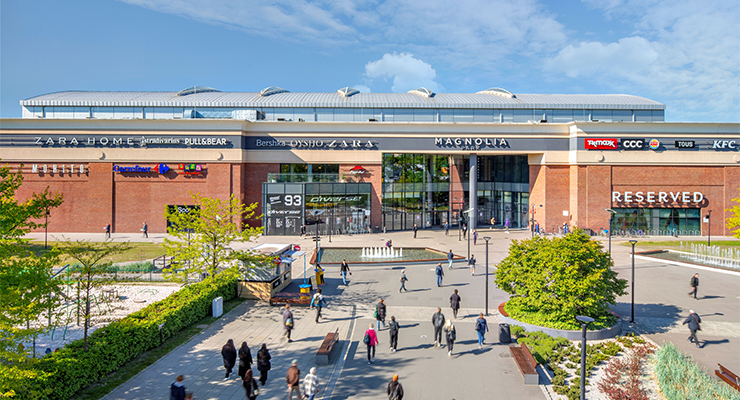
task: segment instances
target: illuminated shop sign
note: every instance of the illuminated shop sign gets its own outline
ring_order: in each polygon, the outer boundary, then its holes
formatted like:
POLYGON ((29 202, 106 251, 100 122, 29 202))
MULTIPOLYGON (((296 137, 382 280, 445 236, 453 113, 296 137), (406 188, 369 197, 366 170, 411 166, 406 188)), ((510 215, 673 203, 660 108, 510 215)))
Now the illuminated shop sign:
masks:
POLYGON ((626 191, 622 192, 616 191, 612 191, 612 203, 645 203, 651 205, 697 205, 703 202, 705 198, 702 192, 693 192, 685 191, 681 192, 649 191, 626 191))
POLYGON ((355 174, 363 174, 367 171, 362 166, 358 165, 350 169, 350 173, 355 174))
POLYGON ((721 150, 727 149, 734 150, 738 149, 737 141, 733 140, 714 140, 712 145, 712 149, 723 149, 721 150))
POLYGON ((658 149, 660 145, 660 141, 657 139, 653 139, 651 140, 650 140, 648 145, 650 149, 654 150, 658 149))
POLYGON ((643 150, 645 147, 645 140, 643 139, 622 139, 621 142, 621 149, 624 150, 643 150))
POLYGON ((106 136, 102 135, 90 136, 70 136, 54 135, 50 136, 33 137, 33 144, 38 146, 47 147, 146 147, 150 146, 159 147, 231 147, 231 141, 225 137, 193 137, 171 136, 106 136))
POLYGON ((617 150, 618 148, 617 143, 617 139, 613 138, 597 138, 591 139, 587 138, 585 141, 585 148, 591 150, 617 150))
POLYGON ((202 165, 198 164, 178 164, 178 173, 184 175, 202 175, 206 169, 202 165))
POLYGON ((127 166, 113 165, 113 171, 119 173, 154 173, 163 174, 167 173, 170 169, 166 164, 159 164, 152 167, 146 167, 137 165, 133 166, 127 166))
POLYGON ((480 149, 485 147, 494 148, 508 148, 509 145, 506 139, 502 138, 497 139, 495 138, 434 138, 436 147, 450 148, 448 147, 466 149, 480 149))
POLYGON ((378 147, 376 141, 370 140, 363 140, 355 139, 351 140, 331 139, 301 139, 279 140, 275 139, 269 140, 256 139, 255 143, 257 148, 284 147, 296 148, 317 149, 370 149, 378 147))
POLYGON ((674 147, 681 149, 691 149, 695 148, 695 141, 681 140, 677 140, 679 141, 675 141, 674 147))
POLYGON ((86 172, 86 167, 81 164, 77 165, 73 164, 49 164, 51 165, 43 164, 33 164, 31 167, 31 173, 48 174, 48 173, 55 174, 82 174, 86 172))

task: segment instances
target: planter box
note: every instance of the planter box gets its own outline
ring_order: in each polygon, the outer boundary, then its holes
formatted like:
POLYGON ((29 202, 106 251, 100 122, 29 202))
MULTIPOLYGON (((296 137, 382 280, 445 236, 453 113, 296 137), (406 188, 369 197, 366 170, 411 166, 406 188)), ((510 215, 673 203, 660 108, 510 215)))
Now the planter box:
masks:
MULTIPOLYGON (((582 336, 582 330, 565 330, 549 328, 525 323, 514 319, 503 313, 500 313, 499 318, 501 323, 506 323, 510 325, 517 325, 523 327, 525 331, 530 332, 537 331, 541 331, 553 337, 563 337, 569 340, 580 340, 582 336)), ((588 330, 586 334, 587 340, 601 340, 615 337, 621 333, 622 323, 621 319, 618 318, 617 323, 611 327, 598 330, 588 330)), ((503 310, 504 302, 499 307, 499 311, 503 310)))

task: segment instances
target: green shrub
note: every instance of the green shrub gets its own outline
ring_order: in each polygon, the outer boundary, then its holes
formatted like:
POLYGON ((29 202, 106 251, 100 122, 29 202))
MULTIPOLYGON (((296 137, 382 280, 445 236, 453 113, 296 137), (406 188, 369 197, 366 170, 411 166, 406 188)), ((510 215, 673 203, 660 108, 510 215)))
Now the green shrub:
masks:
POLYGON ((534 332, 523 332, 524 336, 518 338, 517 343, 522 344, 526 344, 536 361, 541 364, 544 364, 552 359, 554 355, 554 350, 570 343, 564 338, 554 338, 540 331, 536 331, 534 332))
POLYGON ((142 261, 139 262, 121 265, 115 265, 111 266, 111 272, 149 272, 155 270, 153 263, 150 261, 142 261))
POLYGON ((518 325, 510 325, 510 331, 512 336, 519 337, 525 336, 525 331, 523 327, 518 325))
POLYGON ((666 343, 655 353, 656 361, 655 369, 661 391, 667 400, 680 400, 684 399, 701 400, 719 399, 740 400, 740 394, 724 383, 714 379, 687 357, 680 352, 674 344, 666 343))
MULTIPOLYGON (((236 297, 237 284, 235 279, 217 276, 212 284, 210 280, 187 286, 158 302, 152 304, 139 311, 95 331, 88 338, 89 351, 84 353, 82 340, 72 342, 60 350, 24 367, 37 374, 30 374, 23 382, 23 387, 16 391, 16 399, 68 399, 78 391, 117 369, 122 365, 148 350, 160 345, 164 340, 208 315, 211 311, 211 303, 214 298, 221 296, 226 301, 236 297), (49 391, 50 395, 41 398, 33 393, 49 391)), ((8 375, 7 366, 0 366, 0 394, 16 388, 8 387, 10 380, 3 379, 8 375)))

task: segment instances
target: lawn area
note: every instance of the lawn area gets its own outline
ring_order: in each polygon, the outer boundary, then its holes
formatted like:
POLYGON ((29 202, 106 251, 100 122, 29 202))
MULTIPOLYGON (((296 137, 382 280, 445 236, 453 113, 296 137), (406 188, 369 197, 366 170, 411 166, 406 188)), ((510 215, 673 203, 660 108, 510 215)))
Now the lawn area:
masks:
MULTIPOLYGON (((707 240, 680 241, 678 240, 654 241, 648 241, 638 240, 637 244, 634 246, 641 251, 648 250, 655 250, 664 249, 679 250, 682 243, 685 244, 698 244, 707 245, 707 240)), ((736 249, 740 248, 740 240, 717 240, 719 241, 712 240, 712 246, 718 246, 721 248, 727 248, 736 249)), ((626 241, 619 244, 628 247, 632 246, 626 241)))
MULTIPOLYGON (((132 248, 122 253, 114 255, 107 259, 115 263, 133 261, 141 261, 156 258, 166 253, 166 251, 162 245, 148 242, 129 242, 132 248)), ((34 252, 37 255, 42 255, 45 251, 43 241, 29 241, 30 250, 34 252)), ((56 245, 62 243, 58 241, 48 241, 48 247, 51 248, 56 245)), ((63 257, 62 262, 68 262, 63 257)))

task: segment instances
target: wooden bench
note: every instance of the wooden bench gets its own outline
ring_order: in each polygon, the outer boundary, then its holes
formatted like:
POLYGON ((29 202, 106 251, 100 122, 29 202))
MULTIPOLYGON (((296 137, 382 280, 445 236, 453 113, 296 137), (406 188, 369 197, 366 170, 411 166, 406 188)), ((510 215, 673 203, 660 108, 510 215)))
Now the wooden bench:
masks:
POLYGON ((539 375, 536 369, 537 363, 525 344, 520 345, 522 346, 515 346, 509 347, 511 353, 524 378, 524 385, 539 385, 539 375))
POLYGON ((339 329, 337 328, 336 332, 331 332, 327 334, 320 347, 316 354, 316 363, 319 365, 325 365, 329 364, 329 359, 331 352, 338 341, 339 337, 338 333, 339 329))
POLYGON ((731 386, 740 392, 740 378, 735 374, 730 371, 720 364, 718 364, 720 370, 715 370, 715 374, 721 379, 728 383, 731 386))
POLYGON ((311 298, 310 296, 302 298, 300 293, 277 293, 272 297, 270 298, 269 303, 271 305, 281 304, 302 305, 310 305, 311 298))

